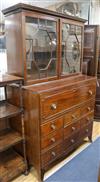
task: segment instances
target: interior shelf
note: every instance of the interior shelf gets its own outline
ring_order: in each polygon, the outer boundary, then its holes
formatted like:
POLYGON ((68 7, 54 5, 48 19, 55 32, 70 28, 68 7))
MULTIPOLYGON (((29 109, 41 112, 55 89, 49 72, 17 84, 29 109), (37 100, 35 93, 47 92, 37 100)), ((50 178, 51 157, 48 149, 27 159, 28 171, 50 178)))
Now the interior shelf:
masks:
POLYGON ((10 181, 17 176, 25 171, 26 167, 25 162, 24 164, 24 159, 17 153, 13 150, 11 149, 9 150, 8 150, 2 153, 0 153, 0 182, 6 182, 10 181))
POLYGON ((18 143, 22 141, 23 138, 22 137, 20 134, 20 133, 17 132, 12 130, 13 129, 6 129, 2 131, 0 131, 0 152, 1 152, 18 143))
POLYGON ((16 82, 16 83, 23 80, 21 77, 14 76, 12 75, 5 74, 1 76, 0 79, 0 87, 4 86, 8 84, 16 82))
POLYGON ((2 103, 1 101, 0 108, 0 119, 4 118, 8 118, 17 114, 21 112, 21 109, 13 105, 8 103, 9 102, 4 101, 2 103))

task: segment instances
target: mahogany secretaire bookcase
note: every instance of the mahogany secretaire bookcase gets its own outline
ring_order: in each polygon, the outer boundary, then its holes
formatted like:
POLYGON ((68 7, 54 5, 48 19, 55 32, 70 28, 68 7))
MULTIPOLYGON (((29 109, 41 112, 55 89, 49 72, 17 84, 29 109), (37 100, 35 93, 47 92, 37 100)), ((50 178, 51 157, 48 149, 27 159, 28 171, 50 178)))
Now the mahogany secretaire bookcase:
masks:
MULTIPOLYGON (((29 165, 33 165, 37 172, 39 182, 43 179, 44 172, 65 157, 82 143, 85 137, 92 139, 92 131, 94 111, 96 81, 95 77, 82 75, 81 70, 82 64, 83 40, 84 20, 80 18, 70 16, 44 9, 23 4, 18 4, 2 11, 5 15, 6 27, 7 55, 8 73, 23 77, 24 79, 23 95, 24 109, 25 131, 27 143, 27 158, 29 162, 29 165)), ((18 92, 12 88, 10 91, 9 98, 11 102, 17 105, 18 103, 16 96, 18 92), (12 100, 10 96, 12 96, 12 100)))

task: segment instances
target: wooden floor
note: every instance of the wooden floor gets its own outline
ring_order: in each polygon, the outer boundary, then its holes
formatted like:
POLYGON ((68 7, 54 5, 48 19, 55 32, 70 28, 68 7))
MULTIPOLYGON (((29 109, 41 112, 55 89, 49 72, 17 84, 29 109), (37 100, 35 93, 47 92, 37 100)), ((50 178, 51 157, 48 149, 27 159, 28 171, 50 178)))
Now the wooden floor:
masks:
MULTIPOLYGON (((87 142, 86 143, 82 145, 74 152, 63 161, 57 165, 45 174, 45 178, 46 178, 52 174, 60 168, 66 163, 79 153, 91 143, 87 142)), ((34 169, 32 169, 28 176, 26 176, 22 175, 14 180, 12 181, 15 182, 38 182, 36 176, 35 171, 34 173, 34 169)), ((94 122, 93 131, 93 137, 92 135, 93 141, 99 136, 100 136, 100 122, 94 122)))

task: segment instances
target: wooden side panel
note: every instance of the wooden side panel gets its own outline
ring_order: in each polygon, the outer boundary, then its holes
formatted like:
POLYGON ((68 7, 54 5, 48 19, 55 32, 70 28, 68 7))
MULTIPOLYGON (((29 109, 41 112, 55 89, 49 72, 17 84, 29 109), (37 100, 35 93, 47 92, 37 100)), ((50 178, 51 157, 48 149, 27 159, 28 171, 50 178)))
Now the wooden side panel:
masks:
POLYGON ((26 141, 27 142, 26 144, 27 156, 30 164, 34 166, 34 167, 37 171, 39 178, 41 175, 41 173, 40 168, 41 170, 40 161, 41 161, 40 158, 40 134, 39 117, 39 96, 35 93, 33 93, 29 91, 24 90, 24 99, 23 97, 24 103, 25 121, 25 125, 26 141))
POLYGON ((5 26, 6 24, 6 39, 7 55, 7 66, 8 72, 9 74, 13 74, 17 76, 23 76, 24 72, 23 74, 24 66, 23 59, 22 40, 22 35, 21 31, 22 27, 21 18, 21 13, 17 13, 17 14, 10 15, 6 17, 5 26))

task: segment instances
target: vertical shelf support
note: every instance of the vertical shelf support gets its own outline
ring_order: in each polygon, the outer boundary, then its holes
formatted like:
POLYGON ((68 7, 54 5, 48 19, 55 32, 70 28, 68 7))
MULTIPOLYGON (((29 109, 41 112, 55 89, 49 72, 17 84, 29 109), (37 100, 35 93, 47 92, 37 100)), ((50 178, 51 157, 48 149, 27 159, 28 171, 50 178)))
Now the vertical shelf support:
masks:
POLYGON ((25 132, 24 119, 24 112, 23 103, 23 99, 22 94, 23 96, 22 87, 22 81, 21 81, 19 86, 20 90, 20 107, 22 111, 21 115, 21 119, 22 131, 23 145, 23 149, 24 161, 26 166, 26 170, 24 174, 27 175, 28 173, 28 167, 26 155, 26 145, 25 136, 25 132))

